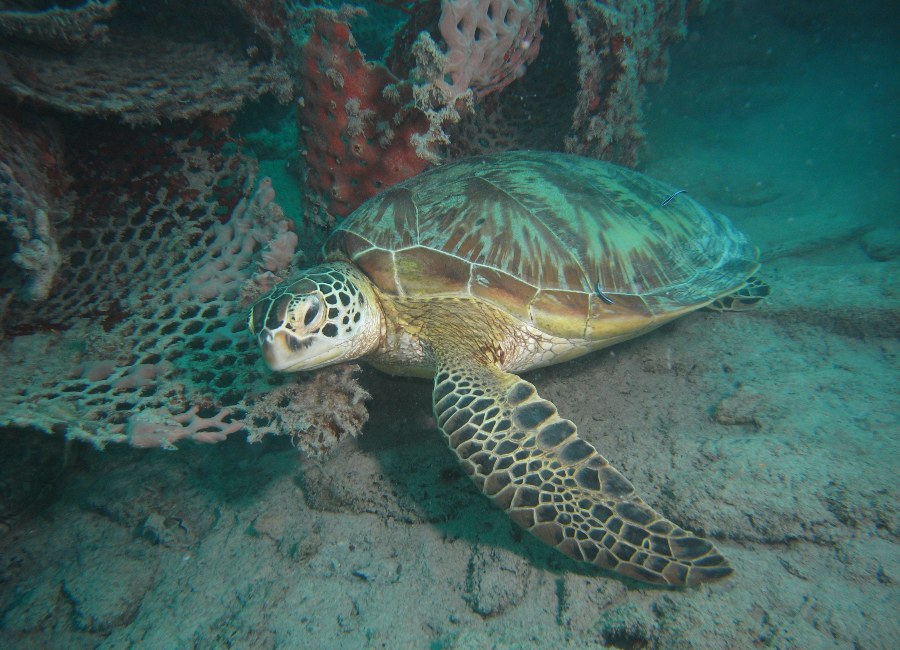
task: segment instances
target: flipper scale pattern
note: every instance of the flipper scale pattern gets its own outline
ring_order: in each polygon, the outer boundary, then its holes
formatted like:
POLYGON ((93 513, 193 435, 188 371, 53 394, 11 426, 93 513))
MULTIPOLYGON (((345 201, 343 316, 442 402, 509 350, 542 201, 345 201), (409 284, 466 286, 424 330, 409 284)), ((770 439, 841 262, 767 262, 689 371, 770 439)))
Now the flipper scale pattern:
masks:
POLYGON ((710 542, 682 529, 655 512, 636 493, 631 483, 587 442, 578 437, 575 424, 559 416, 555 405, 539 396, 533 384, 498 369, 463 363, 445 365, 435 377, 435 416, 462 465, 482 491, 509 514, 516 523, 575 560, 587 562, 644 582, 673 585, 692 585, 725 577, 733 572, 726 560, 710 542))

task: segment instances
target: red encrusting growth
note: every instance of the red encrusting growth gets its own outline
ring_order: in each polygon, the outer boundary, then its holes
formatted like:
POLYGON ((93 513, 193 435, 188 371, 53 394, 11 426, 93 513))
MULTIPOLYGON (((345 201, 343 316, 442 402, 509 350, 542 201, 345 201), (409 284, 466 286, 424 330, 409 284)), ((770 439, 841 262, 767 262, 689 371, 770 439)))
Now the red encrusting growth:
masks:
POLYGON ((301 71, 303 99, 298 115, 308 168, 307 182, 317 196, 315 210, 320 221, 327 221, 327 215, 345 217, 370 196, 425 169, 429 163, 417 155, 409 137, 428 130, 428 124, 423 114, 411 106, 411 86, 397 79, 384 65, 366 62, 353 40, 347 23, 335 13, 323 10, 316 13, 312 32, 302 49, 304 65, 301 71))

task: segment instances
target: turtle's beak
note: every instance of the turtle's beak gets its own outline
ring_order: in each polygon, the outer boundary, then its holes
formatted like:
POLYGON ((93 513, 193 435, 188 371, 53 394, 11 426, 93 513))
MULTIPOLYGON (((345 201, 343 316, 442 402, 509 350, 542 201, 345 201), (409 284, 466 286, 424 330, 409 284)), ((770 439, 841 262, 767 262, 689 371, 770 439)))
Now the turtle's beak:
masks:
POLYGON ((330 365, 342 359, 341 347, 329 343, 325 346, 318 344, 316 336, 308 336, 300 339, 289 332, 282 330, 272 331, 265 327, 257 337, 265 361, 271 370, 278 372, 292 372, 313 370, 330 365))
POLYGON ((259 342, 264 360, 273 371, 289 371, 298 367, 305 367, 305 363, 298 363, 298 356, 304 350, 310 347, 312 342, 309 338, 305 339, 300 339, 283 330, 272 331, 265 327, 257 337, 259 342))
POLYGON ((265 328, 258 336, 263 357, 268 366, 275 371, 284 370, 283 355, 279 354, 279 350, 283 348, 284 336, 284 332, 275 333, 265 328))

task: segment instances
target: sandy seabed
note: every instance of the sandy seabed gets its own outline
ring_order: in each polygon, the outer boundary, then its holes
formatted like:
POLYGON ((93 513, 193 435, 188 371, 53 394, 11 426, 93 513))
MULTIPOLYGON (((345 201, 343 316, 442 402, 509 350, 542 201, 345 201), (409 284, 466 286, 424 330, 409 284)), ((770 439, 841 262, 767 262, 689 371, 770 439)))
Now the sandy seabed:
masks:
POLYGON ((82 449, 62 479, 0 538, 0 645, 7 648, 802 648, 895 648, 900 638, 898 544, 900 244, 900 162, 898 158, 898 51, 888 39, 830 31, 812 33, 773 17, 731 8, 693 22, 691 39, 673 49, 670 81, 650 91, 643 171, 686 189, 695 199, 727 214, 759 244, 773 297, 760 309, 741 313, 697 312, 640 339, 527 377, 635 486, 648 503, 681 525, 712 537, 736 570, 726 581, 689 589, 651 588, 568 560, 514 527, 463 475, 431 419, 430 384, 364 371, 363 382, 374 397, 366 433, 320 462, 302 459, 285 439, 249 446, 237 439, 212 447, 188 446, 176 453, 82 449))

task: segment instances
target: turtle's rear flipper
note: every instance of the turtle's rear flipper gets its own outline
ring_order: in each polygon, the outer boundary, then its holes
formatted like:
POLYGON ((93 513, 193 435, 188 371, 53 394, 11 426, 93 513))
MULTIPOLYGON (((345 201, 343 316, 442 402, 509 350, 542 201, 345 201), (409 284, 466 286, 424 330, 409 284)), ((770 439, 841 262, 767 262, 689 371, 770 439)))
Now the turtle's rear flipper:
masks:
POLYGON ((635 579, 658 584, 691 585, 721 578, 733 573, 726 560, 711 543, 684 530, 657 514, 636 495, 633 486, 586 442, 578 437, 573 422, 561 418, 553 404, 539 397, 533 385, 512 374, 481 365, 471 358, 444 360, 435 378, 434 405, 436 419, 467 472, 485 493, 519 525, 572 558, 612 570, 635 579))
POLYGON ((737 291, 731 294, 722 297, 712 302, 707 308, 718 311, 741 311, 753 308, 762 300, 769 296, 771 291, 769 285, 756 276, 748 278, 745 285, 737 291))

